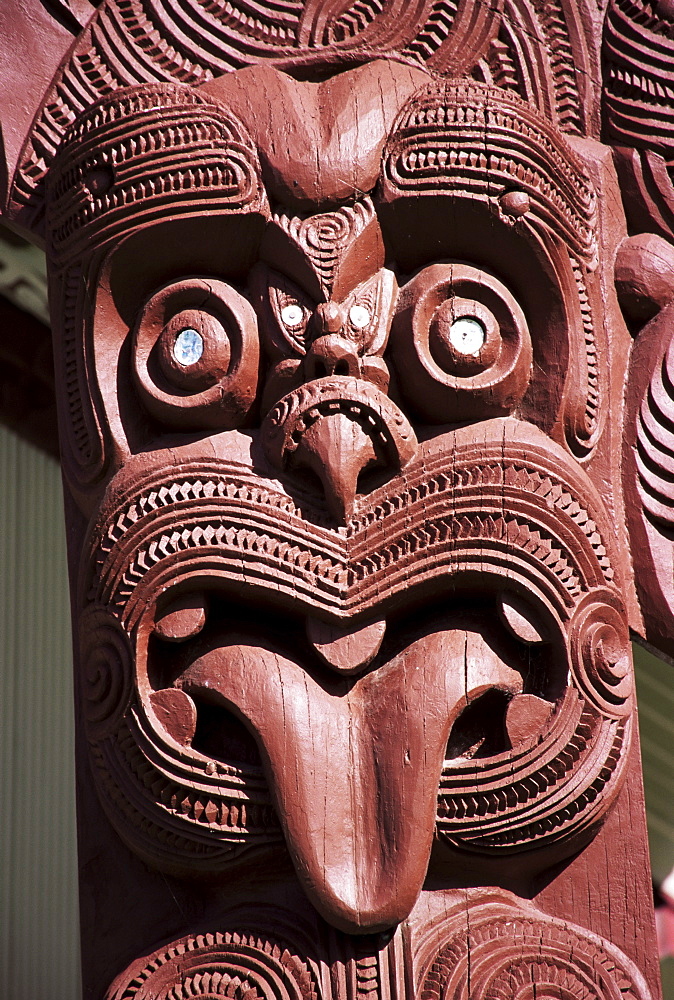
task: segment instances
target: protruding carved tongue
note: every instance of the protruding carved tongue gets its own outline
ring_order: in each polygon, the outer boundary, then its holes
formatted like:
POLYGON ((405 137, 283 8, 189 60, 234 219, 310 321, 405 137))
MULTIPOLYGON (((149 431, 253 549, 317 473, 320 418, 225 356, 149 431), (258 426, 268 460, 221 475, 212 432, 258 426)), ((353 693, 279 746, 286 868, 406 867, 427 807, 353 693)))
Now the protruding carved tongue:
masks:
POLYGON ((350 683, 337 677, 332 690, 273 648, 245 635, 230 635, 227 644, 204 654, 188 668, 177 683, 182 689, 235 711, 255 731, 295 868, 309 898, 331 924, 349 933, 375 932, 395 925, 408 915, 421 889, 429 859, 435 820, 437 790, 450 726, 473 689, 495 684, 515 693, 521 689, 521 677, 500 660, 481 636, 459 630, 437 632, 417 640, 387 665, 350 683))

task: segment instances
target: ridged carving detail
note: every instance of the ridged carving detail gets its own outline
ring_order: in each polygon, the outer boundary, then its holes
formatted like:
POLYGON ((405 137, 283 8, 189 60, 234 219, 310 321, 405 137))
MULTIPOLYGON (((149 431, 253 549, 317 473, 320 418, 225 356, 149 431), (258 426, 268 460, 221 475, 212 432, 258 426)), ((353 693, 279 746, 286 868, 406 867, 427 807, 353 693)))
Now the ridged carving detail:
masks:
POLYGON ((535 844, 546 844, 585 833, 599 821, 620 789, 631 738, 631 722, 608 723, 570 689, 543 739, 536 738, 533 743, 490 759, 488 771, 483 760, 447 761, 443 770, 438 801, 437 832, 441 839, 465 849, 493 852, 516 851, 535 844))
POLYGON ((68 132, 50 177, 49 223, 52 252, 57 258, 70 257, 95 241, 101 242, 129 229, 130 214, 136 227, 149 218, 156 220, 182 213, 208 210, 218 212, 260 209, 264 202, 256 152, 242 125, 231 115, 187 89, 172 85, 154 85, 120 92, 89 109, 68 132))
POLYGON ((477 904, 449 919, 444 943, 426 968, 418 988, 418 1000, 521 1000, 532 995, 577 997, 581 1000, 646 1000, 651 995, 642 976, 630 960, 612 944, 599 936, 568 922, 548 916, 511 896, 510 900, 498 898, 477 904))
POLYGON ((671 475, 674 457, 674 339, 667 346, 660 363, 656 365, 639 412, 637 427, 636 467, 638 471, 641 499, 648 514, 666 527, 674 524, 674 486, 671 475))
POLYGON ((128 637, 117 621, 101 608, 89 606, 81 618, 83 640, 81 653, 82 659, 82 678, 84 709, 89 733, 101 737, 117 728, 128 708, 133 690, 133 654, 128 637))
POLYGON ((14 210, 39 230, 42 226, 43 182, 48 168, 68 126, 91 105, 120 88, 155 82, 174 82, 197 86, 219 75, 270 58, 281 64, 337 64, 378 56, 401 54, 438 72, 456 71, 459 62, 470 70, 498 28, 499 4, 487 7, 472 0, 460 0, 456 18, 453 4, 438 0, 419 0, 412 7, 402 0, 358 0, 348 5, 329 5, 310 0, 304 3, 250 4, 242 0, 188 0, 173 6, 156 0, 107 0, 84 30, 38 116, 21 162, 13 193, 14 210))
POLYGON ((610 141, 623 146, 645 148, 663 156, 670 169, 674 166, 674 26, 670 15, 653 0, 611 0, 607 11, 603 43, 605 120, 610 141))
MULTIPOLYGON (((273 484, 224 464, 192 466, 189 474, 167 480, 168 468, 136 483, 100 521, 105 526, 92 537, 93 575, 84 574, 82 596, 106 607, 111 626, 133 635, 141 615, 163 590, 209 574, 241 583, 243 562, 246 580, 292 599, 295 606, 349 613, 385 602, 409 584, 409 566, 414 565, 415 583, 469 571, 477 558, 481 572, 522 584, 555 608, 567 636, 572 683, 540 733, 485 761, 468 755, 445 759, 438 795, 436 836, 451 847, 483 853, 510 853, 591 835, 621 787, 631 734, 631 674, 623 669, 627 631, 604 535, 596 520, 600 507, 580 472, 565 481, 531 440, 523 454, 509 455, 499 432, 492 445, 462 445, 460 434, 450 450, 454 461, 448 470, 445 449, 406 469, 403 490, 394 482, 375 493, 339 532, 273 484)), ((94 767, 104 808, 125 841, 148 862, 170 871, 219 871, 250 849, 279 845, 282 836, 260 766, 212 759, 163 735, 142 700, 133 702, 114 732, 90 730, 94 767)), ((500 421, 498 428, 521 426, 515 421, 500 421)))
POLYGON ((383 185, 386 199, 429 192, 493 200, 498 211, 497 198, 514 187, 527 193, 532 203, 526 217, 530 224, 562 235, 571 251, 588 264, 596 258, 596 197, 581 165, 558 133, 543 118, 512 94, 478 83, 463 80, 437 84, 415 96, 402 111, 390 135, 383 163, 383 185))
POLYGON ((91 737, 91 755, 99 796, 107 815, 122 837, 136 853, 161 869, 184 874, 200 871, 216 872, 228 866, 246 852, 282 843, 282 834, 261 769, 256 764, 215 762, 197 753, 181 751, 157 732, 136 705, 112 735, 102 740, 91 737))
POLYGON ((86 487, 97 482, 104 470, 108 458, 104 427, 99 410, 99 402, 93 388, 93 377, 89 377, 91 361, 87 347, 88 341, 80 335, 86 323, 84 316, 88 295, 88 271, 78 261, 64 268, 52 285, 52 299, 59 304, 60 337, 54 339, 55 365, 60 375, 64 389, 60 399, 62 411, 61 428, 61 457, 65 475, 74 482, 86 487))
POLYGON ((274 213, 272 221, 302 253, 306 261, 311 264, 326 301, 330 298, 338 270, 343 261, 344 253, 376 219, 374 207, 370 197, 364 197, 351 206, 343 206, 333 212, 317 214, 304 218, 283 213, 274 213))
POLYGON ((262 932, 238 931, 210 931, 188 936, 157 949, 153 954, 133 965, 113 983, 106 995, 107 1000, 187 1000, 194 997, 210 998, 226 997, 232 1000, 318 1000, 322 995, 318 971, 309 960, 300 956, 294 943, 262 932))
POLYGON ((614 574, 598 525, 561 479, 518 461, 502 463, 469 462, 448 472, 444 467, 408 468, 403 492, 380 490, 355 516, 343 535, 299 517, 293 500, 259 482, 213 469, 168 484, 160 479, 141 490, 109 517, 105 534, 96 542, 95 575, 88 586, 132 627, 146 576, 156 580, 166 562, 176 571, 176 560, 210 560, 226 574, 228 564, 239 567, 243 557, 260 582, 265 578, 303 600, 330 608, 353 611, 394 592, 413 560, 416 580, 443 573, 469 559, 472 547, 484 544, 483 560, 514 544, 535 575, 543 574, 564 606, 572 606, 586 587, 612 583, 614 574), (559 535, 551 520, 541 520, 538 507, 542 499, 571 533, 559 535), (387 539, 373 549, 365 537, 376 523, 386 524, 387 539), (503 490, 512 497, 507 514, 503 510, 503 490))

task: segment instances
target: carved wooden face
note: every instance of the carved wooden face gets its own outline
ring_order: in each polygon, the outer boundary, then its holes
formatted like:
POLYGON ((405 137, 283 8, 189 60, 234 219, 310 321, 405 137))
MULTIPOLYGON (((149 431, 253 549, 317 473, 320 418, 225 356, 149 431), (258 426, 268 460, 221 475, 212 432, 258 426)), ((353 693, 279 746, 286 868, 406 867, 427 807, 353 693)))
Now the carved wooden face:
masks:
POLYGON ((120 92, 87 112, 74 126, 52 172, 50 203, 55 311, 62 319, 59 350, 71 376, 62 403, 74 525, 84 525, 78 597, 82 680, 92 758, 102 802, 122 838, 147 861, 168 871, 222 873, 231 880, 254 850, 287 850, 309 898, 329 922, 349 932, 385 929, 406 918, 429 870, 449 884, 501 884, 504 856, 520 858, 509 870, 536 872, 576 850, 595 830, 619 789, 631 728, 631 675, 621 532, 613 526, 623 501, 604 486, 618 480, 619 434, 606 418, 623 382, 627 335, 619 320, 610 339, 600 293, 620 225, 596 207, 614 182, 600 146, 570 142, 518 99, 471 81, 438 82, 422 71, 382 60, 318 83, 299 82, 273 69, 250 68, 194 89, 159 84, 120 92))

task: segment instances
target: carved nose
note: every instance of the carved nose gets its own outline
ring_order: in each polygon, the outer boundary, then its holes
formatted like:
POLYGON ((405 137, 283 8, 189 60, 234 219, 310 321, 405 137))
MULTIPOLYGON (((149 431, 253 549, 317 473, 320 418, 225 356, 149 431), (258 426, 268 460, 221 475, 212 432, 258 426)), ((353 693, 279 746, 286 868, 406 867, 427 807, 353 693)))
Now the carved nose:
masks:
POLYGON ((317 338, 329 334, 339 333, 343 327, 345 318, 343 309, 334 301, 330 301, 326 303, 320 303, 317 307, 314 316, 314 321, 315 335, 317 338))
POLYGON ((417 450, 417 442, 412 428, 399 408, 374 386, 356 378, 315 378, 283 397, 268 414, 263 424, 262 431, 266 452, 273 464, 281 468, 287 465, 308 468, 317 475, 322 484, 327 504, 335 518, 342 523, 352 514, 361 471, 376 465, 394 475, 413 459, 417 450))
POLYGON ((309 350, 305 359, 305 370, 307 382, 327 376, 341 375, 357 377, 359 373, 359 360, 354 347, 348 340, 335 333, 329 333, 314 341, 309 350))

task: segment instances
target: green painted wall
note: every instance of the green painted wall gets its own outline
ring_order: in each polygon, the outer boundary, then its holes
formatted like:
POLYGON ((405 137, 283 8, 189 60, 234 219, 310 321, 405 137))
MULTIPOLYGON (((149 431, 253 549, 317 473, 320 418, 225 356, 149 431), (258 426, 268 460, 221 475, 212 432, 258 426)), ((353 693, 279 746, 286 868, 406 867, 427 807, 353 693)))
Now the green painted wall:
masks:
POLYGON ((75 845, 71 643, 60 470, 56 463, 0 426, 0 721, 1 798, 0 829, 0 996, 20 1000, 76 1000, 80 996, 78 939, 76 849, 75 845))
POLYGON ((654 880, 659 885, 674 867, 674 666, 659 659, 636 643, 633 645, 637 685, 639 718, 650 849, 654 880))

